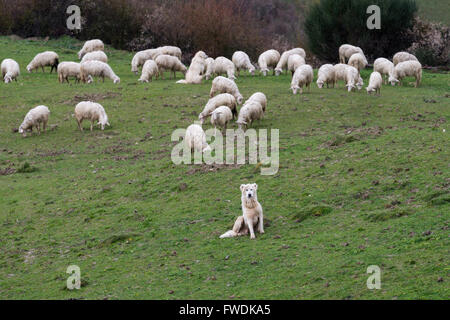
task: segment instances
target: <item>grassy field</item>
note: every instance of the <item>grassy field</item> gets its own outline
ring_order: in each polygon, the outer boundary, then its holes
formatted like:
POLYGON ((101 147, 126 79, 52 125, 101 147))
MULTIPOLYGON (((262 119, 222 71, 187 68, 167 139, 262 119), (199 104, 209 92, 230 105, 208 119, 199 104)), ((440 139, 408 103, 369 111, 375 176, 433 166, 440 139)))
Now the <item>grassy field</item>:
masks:
POLYGON ((446 0, 417 0, 419 8, 419 15, 424 18, 430 21, 437 22, 441 22, 447 25, 450 25, 450 2, 446 0))
MULTIPOLYGON (((172 79, 141 85, 130 71, 131 53, 107 49, 111 65, 122 80, 120 86, 108 81, 91 85, 59 85, 55 74, 25 73, 25 67, 36 53, 49 49, 57 51, 63 60, 75 60, 80 44, 68 38, 47 43, 11 40, 0 36, 0 60, 11 56, 20 63, 23 74, 18 83, 0 86, 0 299, 377 299, 449 299, 449 256, 450 184, 449 165, 450 75, 425 72, 421 88, 383 86, 381 97, 369 96, 363 91, 347 94, 341 82, 340 89, 314 89, 302 96, 293 96, 289 90, 290 77, 242 77, 236 81, 245 98, 258 90, 267 94, 269 103, 265 119, 256 124, 255 128, 280 129, 280 172, 273 176, 261 176, 257 166, 230 167, 174 165, 170 160, 172 130, 189 126, 207 102, 211 81, 195 86, 176 85, 172 79), (240 183, 259 183, 259 198, 265 210, 266 232, 253 241, 247 237, 219 241, 218 236, 229 229, 240 214, 240 183), (106 108, 112 127, 104 131, 79 132, 72 114, 76 103, 87 99, 95 100, 106 108), (41 103, 51 109, 50 132, 25 138, 14 132, 29 109, 41 103), (70 264, 81 267, 82 289, 73 291, 66 290, 66 269, 70 264), (382 271, 382 289, 373 291, 366 288, 368 265, 379 265, 382 271)), ((370 70, 362 73, 366 83, 370 70)))

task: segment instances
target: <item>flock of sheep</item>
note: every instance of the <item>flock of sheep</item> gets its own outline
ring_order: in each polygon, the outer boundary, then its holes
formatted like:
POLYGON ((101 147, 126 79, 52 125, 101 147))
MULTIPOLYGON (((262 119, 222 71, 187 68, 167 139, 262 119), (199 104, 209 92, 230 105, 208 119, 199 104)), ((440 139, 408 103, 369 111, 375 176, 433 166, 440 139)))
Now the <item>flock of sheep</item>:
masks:
MULTIPOLYGON (((171 71, 176 79, 176 72, 181 72, 186 77, 176 83, 185 84, 200 84, 205 79, 214 78, 210 94, 210 99, 199 116, 200 124, 192 124, 187 130, 185 141, 191 148, 203 152, 209 149, 206 140, 206 136, 201 126, 207 118, 211 117, 212 126, 225 129, 230 121, 237 118, 236 123, 243 130, 254 121, 263 118, 267 105, 267 97, 261 92, 254 93, 244 104, 244 99, 235 81, 241 70, 246 70, 254 76, 257 70, 245 52, 239 51, 234 53, 231 60, 225 57, 209 58, 203 50, 196 53, 188 69, 181 61, 182 51, 178 48, 170 45, 158 48, 141 51, 135 54, 131 63, 131 71, 137 74, 142 66, 139 82, 149 82, 163 75, 164 71, 171 71), (243 104, 238 114, 237 106, 243 104)), ((75 82, 92 83, 95 77, 111 79, 115 84, 120 83, 120 79, 108 64, 108 58, 104 51, 104 43, 100 40, 89 40, 77 54, 81 62, 59 62, 59 57, 57 53, 50 51, 37 54, 26 68, 28 72, 49 66, 57 70, 59 83, 69 82, 69 78, 75 78, 75 82)), ((309 89, 314 79, 313 68, 305 62, 306 54, 302 47, 283 52, 282 56, 277 50, 267 50, 258 57, 259 72, 266 77, 271 68, 274 75, 279 76, 284 70, 292 73, 291 89, 293 94, 302 93, 304 87, 309 89)), ((321 66, 318 72, 317 86, 322 89, 325 84, 335 86, 339 80, 343 80, 349 92, 355 89, 361 90, 364 83, 359 71, 367 67, 368 62, 362 49, 345 43, 339 50, 339 65, 326 64, 321 66)), ((374 70, 371 75, 366 89, 368 94, 375 92, 380 94, 383 78, 393 86, 407 76, 415 77, 417 88, 422 80, 422 66, 415 56, 406 52, 399 52, 394 57, 392 62, 385 58, 377 58, 374 63, 374 70)), ((103 130, 109 123, 105 110, 99 103, 84 101, 75 106, 75 117, 79 128, 82 132, 82 121, 86 119, 91 121, 91 132, 96 122, 103 130)), ((39 106, 29 111, 19 129, 19 133, 24 135, 35 127, 40 135, 41 123, 45 132, 50 112, 46 106, 39 106)), ((11 59, 4 59, 1 65, 2 77, 5 83, 15 82, 20 74, 19 64, 11 59)))

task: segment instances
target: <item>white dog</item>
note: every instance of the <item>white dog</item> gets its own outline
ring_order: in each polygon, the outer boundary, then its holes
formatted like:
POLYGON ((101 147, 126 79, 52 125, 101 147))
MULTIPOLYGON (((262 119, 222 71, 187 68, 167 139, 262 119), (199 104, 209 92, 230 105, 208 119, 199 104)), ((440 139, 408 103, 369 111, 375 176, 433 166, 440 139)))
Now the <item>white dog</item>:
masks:
POLYGON ((221 239, 234 237, 246 235, 250 232, 251 239, 255 239, 255 235, 254 228, 257 227, 258 232, 262 234, 264 233, 263 211, 262 207, 258 201, 257 196, 257 184, 250 184, 246 185, 241 185, 240 190, 241 188, 242 198, 241 196, 242 204, 243 216, 239 217, 236 221, 234 225, 233 229, 220 236, 221 239))

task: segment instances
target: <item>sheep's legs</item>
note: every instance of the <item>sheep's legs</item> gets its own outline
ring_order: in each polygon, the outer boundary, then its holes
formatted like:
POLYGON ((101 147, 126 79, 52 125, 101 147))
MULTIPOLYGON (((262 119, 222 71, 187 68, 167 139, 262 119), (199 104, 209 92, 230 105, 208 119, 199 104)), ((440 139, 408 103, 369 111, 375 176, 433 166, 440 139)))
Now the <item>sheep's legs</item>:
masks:
POLYGON ((90 129, 91 133, 93 131, 94 121, 91 120, 91 124, 90 129))
POLYGON ((82 121, 78 120, 77 119, 78 126, 81 132, 82 130, 83 132, 82 124, 81 126, 82 121))
POLYGON ((41 133, 40 127, 40 123, 39 122, 36 126, 38 133, 39 136, 41 133))
POLYGON ((46 130, 47 122, 43 122, 43 131, 45 134, 46 130))
POLYGON ((45 72, 45 70, 43 66, 42 65, 42 70, 44 74, 45 72))

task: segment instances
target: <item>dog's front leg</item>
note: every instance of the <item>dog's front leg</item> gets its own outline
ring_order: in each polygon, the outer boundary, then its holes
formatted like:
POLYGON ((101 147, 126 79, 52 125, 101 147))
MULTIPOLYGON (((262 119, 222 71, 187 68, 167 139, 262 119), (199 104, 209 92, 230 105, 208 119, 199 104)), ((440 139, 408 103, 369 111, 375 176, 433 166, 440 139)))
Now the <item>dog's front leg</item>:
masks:
POLYGON ((255 236, 254 229, 253 220, 249 221, 250 220, 246 219, 247 220, 247 224, 250 232, 250 237, 251 239, 255 239, 256 238, 255 236))

